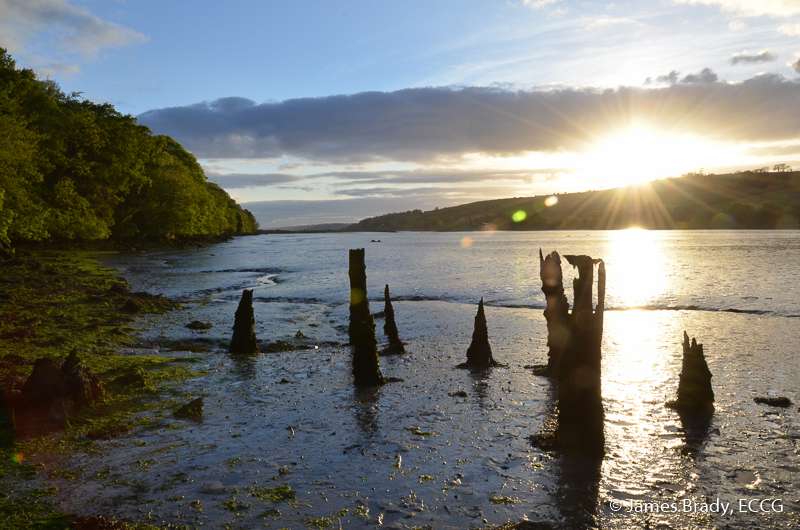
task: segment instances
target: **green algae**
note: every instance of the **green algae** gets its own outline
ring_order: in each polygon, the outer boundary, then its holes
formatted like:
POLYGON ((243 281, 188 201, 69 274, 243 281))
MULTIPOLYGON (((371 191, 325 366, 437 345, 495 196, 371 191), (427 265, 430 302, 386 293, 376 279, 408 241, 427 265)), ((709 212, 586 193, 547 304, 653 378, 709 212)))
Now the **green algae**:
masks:
MULTIPOLYGON (((33 361, 45 357, 63 359, 73 350, 77 351, 81 362, 100 378, 107 390, 105 402, 71 415, 67 429, 17 442, 12 422, 0 423, 0 529, 29 527, 62 529, 70 526, 66 517, 55 508, 54 498, 57 488, 44 488, 32 461, 59 462, 78 452, 101 455, 105 452, 92 440, 86 441, 86 435, 108 440, 112 434, 125 434, 131 427, 151 425, 155 420, 146 413, 164 408, 163 390, 206 372, 192 369, 195 358, 176 359, 164 356, 135 356, 118 354, 119 348, 135 345, 136 339, 132 323, 136 315, 125 311, 125 304, 132 300, 137 304, 137 312, 162 313, 181 307, 177 302, 144 293, 130 293, 124 280, 114 276, 115 271, 101 267, 94 253, 80 251, 62 252, 37 251, 0 264, 0 356, 17 356, 14 363, 4 363, 0 371, 4 387, 19 388, 32 371, 33 361)), ((82 470, 56 469, 48 475, 74 481, 82 470)), ((112 485, 134 487, 139 485, 115 479, 112 485)))

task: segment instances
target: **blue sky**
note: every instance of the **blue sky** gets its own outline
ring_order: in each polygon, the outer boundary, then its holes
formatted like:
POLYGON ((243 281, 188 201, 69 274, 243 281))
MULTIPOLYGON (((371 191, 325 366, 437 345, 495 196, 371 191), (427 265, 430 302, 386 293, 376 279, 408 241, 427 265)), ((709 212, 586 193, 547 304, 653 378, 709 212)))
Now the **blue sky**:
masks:
POLYGON ((800 167, 800 2, 793 0, 678 0, 621 2, 574 2, 567 0, 350 2, 0 0, 0 42, 20 64, 57 81, 66 92, 78 91, 91 100, 111 102, 121 112, 132 114, 158 134, 170 134, 198 156, 208 175, 253 211, 264 227, 350 221, 391 211, 439 207, 482 199, 609 187, 697 170, 720 172, 786 163, 800 167))

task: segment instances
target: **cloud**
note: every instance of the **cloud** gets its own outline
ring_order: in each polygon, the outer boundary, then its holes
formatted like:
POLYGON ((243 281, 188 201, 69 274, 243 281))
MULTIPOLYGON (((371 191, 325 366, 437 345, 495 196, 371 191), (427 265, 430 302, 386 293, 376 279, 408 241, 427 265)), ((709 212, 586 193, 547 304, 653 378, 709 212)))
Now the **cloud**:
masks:
POLYGON ((246 188, 262 187, 288 183, 303 180, 303 177, 294 175, 279 173, 264 173, 260 174, 238 173, 222 174, 206 168, 205 173, 208 179, 225 189, 246 188))
POLYGON ((101 19, 94 15, 86 8, 69 5, 66 0, 0 0, 0 42, 13 53, 26 53, 26 46, 37 35, 46 30, 56 36, 59 52, 63 55, 79 55, 84 60, 93 61, 103 49, 120 47, 132 44, 145 42, 149 39, 139 32, 101 19))
POLYGON ((704 68, 700 73, 696 74, 689 74, 683 78, 680 82, 684 84, 705 83, 714 83, 718 81, 718 77, 712 70, 708 68, 704 68))
POLYGON ((779 33, 789 36, 800 36, 800 23, 796 24, 787 24, 781 25, 778 29, 779 33))
POLYGON ((799 74, 800 74, 800 52, 799 52, 795 54, 795 55, 787 64, 792 70, 799 74))
POLYGON ((556 3, 561 0, 524 0, 523 4, 534 9, 540 9, 545 7, 556 3))
POLYGON ((589 20, 584 24, 584 29, 589 31, 594 30, 600 30, 622 25, 640 25, 641 23, 633 19, 620 17, 611 17, 607 15, 603 15, 597 18, 589 20))
POLYGON ((762 63, 776 60, 776 56, 767 49, 765 49, 754 55, 748 55, 746 50, 742 52, 733 53, 730 63, 733 65, 740 63, 762 63))
POLYGON ((323 200, 289 200, 263 201, 244 203, 243 207, 252 212, 263 229, 335 222, 344 223, 354 223, 366 217, 382 215, 389 212, 397 212, 415 209, 431 210, 437 207, 443 207, 462 203, 459 198, 449 199, 434 195, 424 195, 412 197, 377 197, 323 200))
POLYGON ((747 26, 744 22, 736 20, 730 22, 728 26, 731 31, 739 31, 746 28, 747 26))
MULTIPOLYGON (((668 74, 659 76, 655 80, 655 82, 663 84, 676 84, 678 81, 680 73, 674 70, 668 74)), ((648 77, 645 81, 645 84, 652 84, 653 82, 652 78, 648 77)))
POLYGON ((281 156, 333 164, 391 160, 431 164, 444 159, 452 161, 470 153, 483 153, 489 156, 521 156, 531 152, 586 152, 611 134, 629 129, 632 124, 675 135, 689 134, 709 141, 777 141, 795 138, 800 127, 800 80, 788 80, 777 74, 763 74, 738 83, 717 82, 717 76, 709 69, 686 76, 680 82, 657 88, 625 87, 610 89, 564 87, 515 91, 484 87, 453 88, 449 87, 404 89, 394 92, 371 92, 257 104, 237 97, 185 106, 151 110, 139 116, 139 121, 158 134, 170 134, 200 158, 277 158, 281 156))
POLYGON ((800 144, 791 144, 793 145, 771 146, 761 146, 751 147, 743 150, 742 154, 754 157, 771 157, 792 155, 796 154, 800 154, 800 144))
POLYGON ((671 0, 675 3, 682 4, 717 6, 724 12, 729 12, 738 14, 743 16, 756 17, 767 15, 773 17, 787 17, 800 14, 800 3, 796 0, 671 0))

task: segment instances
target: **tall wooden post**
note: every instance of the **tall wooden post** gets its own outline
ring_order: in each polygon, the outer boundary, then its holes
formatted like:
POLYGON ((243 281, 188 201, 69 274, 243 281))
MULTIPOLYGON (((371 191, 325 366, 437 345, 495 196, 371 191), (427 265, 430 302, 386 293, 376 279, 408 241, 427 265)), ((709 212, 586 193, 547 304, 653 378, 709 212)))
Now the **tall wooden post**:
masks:
POLYGON ((243 290, 241 299, 236 311, 233 329, 233 334, 229 349, 230 353, 241 354, 252 354, 259 353, 254 327, 253 294, 253 290, 243 290))
POLYGON ((540 248, 539 252, 540 262, 540 277, 542 281, 542 289, 546 299, 546 308, 544 312, 548 330, 548 362, 544 370, 538 372, 542 375, 556 376, 562 352, 566 349, 569 339, 569 303, 564 292, 560 255, 555 251, 551 252, 545 259, 540 248))
POLYGON ((374 321, 370 311, 367 295, 367 289, 365 259, 365 250, 363 248, 349 250, 349 273, 351 292, 349 333, 350 341, 353 348, 352 369, 355 386, 371 386, 381 384, 385 382, 379 367, 374 321))

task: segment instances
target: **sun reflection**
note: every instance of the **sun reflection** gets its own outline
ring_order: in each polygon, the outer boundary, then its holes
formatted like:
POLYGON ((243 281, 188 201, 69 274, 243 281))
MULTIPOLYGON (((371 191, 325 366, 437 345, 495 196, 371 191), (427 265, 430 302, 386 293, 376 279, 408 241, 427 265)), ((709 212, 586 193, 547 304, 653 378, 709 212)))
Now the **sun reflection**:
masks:
POLYGON ((636 228, 614 232, 609 256, 605 260, 608 272, 608 306, 616 308, 629 308, 646 306, 647 302, 662 292, 665 287, 666 281, 662 271, 662 258, 660 250, 660 241, 655 232, 636 228))

